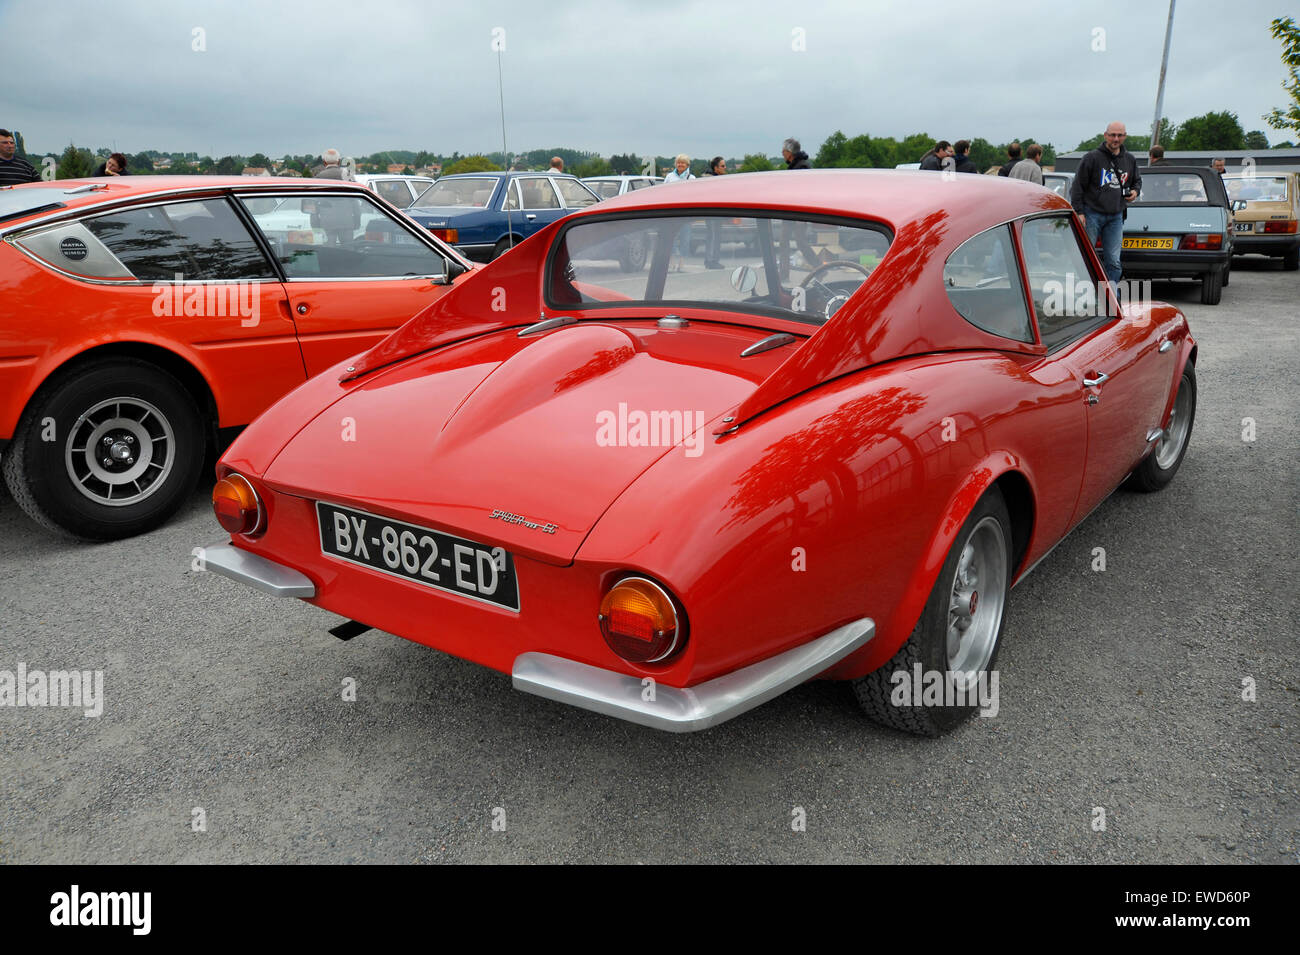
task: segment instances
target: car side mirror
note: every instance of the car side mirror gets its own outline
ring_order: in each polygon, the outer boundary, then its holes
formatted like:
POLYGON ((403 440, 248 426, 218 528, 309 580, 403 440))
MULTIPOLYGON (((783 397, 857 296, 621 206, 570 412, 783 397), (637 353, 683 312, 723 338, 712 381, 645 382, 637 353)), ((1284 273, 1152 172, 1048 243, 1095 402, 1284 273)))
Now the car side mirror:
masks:
POLYGON ((451 284, 455 279, 469 271, 467 267, 458 261, 451 259, 447 259, 445 283, 451 284))
POLYGON ((1231 207, 1233 211, 1243 211, 1247 206, 1247 201, 1243 199, 1232 200, 1231 207))

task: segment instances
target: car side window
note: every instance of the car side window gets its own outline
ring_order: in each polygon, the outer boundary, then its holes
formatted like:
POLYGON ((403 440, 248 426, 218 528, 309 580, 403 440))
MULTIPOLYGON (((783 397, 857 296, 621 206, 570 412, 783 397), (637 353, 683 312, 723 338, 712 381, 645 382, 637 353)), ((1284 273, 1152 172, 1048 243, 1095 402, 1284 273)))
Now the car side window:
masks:
POLYGON ((389 180, 375 183, 377 194, 398 208, 403 208, 410 204, 412 197, 406 182, 399 180, 389 180))
POLYGON ((412 230, 363 196, 352 194, 277 196, 249 195, 241 197, 290 279, 397 278, 443 274, 446 261, 418 238, 412 230))
POLYGON ((561 207, 559 198, 551 184, 549 176, 523 178, 516 181, 522 193, 522 209, 557 209, 561 207))
POLYGON ((567 208, 584 208, 593 204, 598 200, 584 187, 578 183, 568 179, 555 178, 552 183, 559 191, 567 208))
POLYGON ((1034 340, 1026 302, 1008 226, 1003 225, 974 236, 957 248, 946 261, 943 272, 943 283, 950 302, 960 315, 974 326, 997 336, 1031 344, 1034 340))
POLYGON ((1068 214, 1027 220, 1021 232, 1034 312, 1042 342, 1050 352, 1079 338, 1107 321, 1105 287, 1095 281, 1068 214))
POLYGON ((253 238, 225 199, 206 199, 160 205, 123 209, 84 220, 87 228, 138 280, 146 281, 193 281, 226 281, 276 278, 274 271, 253 238))

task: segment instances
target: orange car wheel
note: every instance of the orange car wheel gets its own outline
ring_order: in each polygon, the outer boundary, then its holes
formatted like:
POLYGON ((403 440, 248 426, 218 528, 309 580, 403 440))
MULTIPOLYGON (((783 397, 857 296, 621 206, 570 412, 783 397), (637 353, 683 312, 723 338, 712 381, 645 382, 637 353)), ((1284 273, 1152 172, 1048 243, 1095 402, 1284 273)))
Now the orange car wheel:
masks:
POLYGON ((196 483, 206 443, 201 418, 192 398, 174 377, 147 363, 127 358, 87 363, 42 386, 30 404, 0 465, 15 501, 38 523, 83 539, 111 540, 139 534, 160 525, 182 505, 196 483))

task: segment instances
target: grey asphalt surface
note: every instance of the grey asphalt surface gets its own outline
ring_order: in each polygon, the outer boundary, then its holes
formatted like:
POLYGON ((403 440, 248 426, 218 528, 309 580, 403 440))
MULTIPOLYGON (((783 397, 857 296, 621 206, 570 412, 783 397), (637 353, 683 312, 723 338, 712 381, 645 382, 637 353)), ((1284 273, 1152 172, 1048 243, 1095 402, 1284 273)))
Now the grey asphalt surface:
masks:
POLYGON ((511 690, 509 677, 373 630, 345 644, 325 632, 340 619, 298 601, 279 601, 190 566, 191 548, 223 538, 208 508, 209 481, 170 525, 137 539, 95 546, 56 540, 0 495, 0 668, 103 669, 106 703, 98 720, 69 709, 0 707, 0 863, 252 862, 1297 862, 1300 849, 1300 669, 1297 652, 1300 428, 1296 419, 1300 277, 1261 259, 1238 260, 1220 306, 1201 306, 1195 286, 1156 283, 1155 294, 1183 308, 1200 343, 1198 412, 1190 449, 1176 482, 1156 496, 1117 492, 1014 591, 1000 658, 1001 710, 936 741, 906 737, 865 721, 844 684, 809 683, 717 729, 686 736, 659 733, 511 690), (1241 700, 1243 677, 1255 680, 1257 701, 1241 700), (1106 572, 1092 571, 1095 547, 1106 548, 1106 572), (343 679, 356 680, 357 701, 342 701, 343 679), (806 832, 791 829, 796 807, 806 812, 806 832), (1255 441, 1241 438, 1246 417, 1255 419, 1255 441), (196 806, 205 814, 206 831, 193 831, 196 806), (1095 831, 1096 807, 1105 808, 1106 829, 1095 831))

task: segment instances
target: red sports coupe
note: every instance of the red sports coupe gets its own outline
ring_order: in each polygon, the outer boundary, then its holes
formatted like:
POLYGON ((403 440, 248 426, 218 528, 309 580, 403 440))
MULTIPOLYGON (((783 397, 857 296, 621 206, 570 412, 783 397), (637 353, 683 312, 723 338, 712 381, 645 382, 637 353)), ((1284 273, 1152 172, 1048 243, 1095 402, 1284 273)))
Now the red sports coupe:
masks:
POLYGON ((149 530, 166 520, 189 495, 221 428, 242 426, 306 378, 379 341, 443 294, 471 264, 360 185, 327 180, 188 176, 134 176, 35 183, 0 189, 0 427, 0 466, 15 501, 41 525, 88 539, 115 539, 149 530))
POLYGON ((1195 408, 1195 345, 1183 314, 1167 304, 1117 301, 1068 202, 1047 190, 1014 180, 904 172, 816 171, 733 176, 628 194, 562 220, 479 272, 384 341, 303 385, 249 427, 220 460, 213 506, 231 541, 206 548, 206 567, 273 594, 301 598, 348 618, 339 637, 376 627, 510 674, 517 689, 677 732, 716 725, 816 675, 850 681, 868 715, 893 727, 934 736, 986 706, 1011 587, 1123 481, 1153 491, 1173 479, 1188 445, 1195 408), (645 243, 649 267, 629 275, 617 262, 626 243, 645 243))

